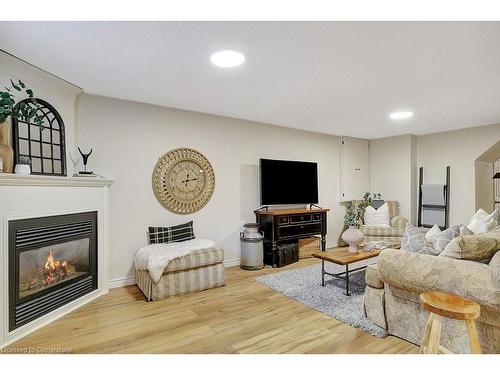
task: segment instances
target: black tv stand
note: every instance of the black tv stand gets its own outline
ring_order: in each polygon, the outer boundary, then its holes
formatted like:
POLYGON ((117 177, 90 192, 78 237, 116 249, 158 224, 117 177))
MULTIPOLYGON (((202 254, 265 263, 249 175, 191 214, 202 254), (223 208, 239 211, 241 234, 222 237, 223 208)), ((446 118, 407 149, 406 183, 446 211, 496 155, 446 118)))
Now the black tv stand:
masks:
POLYGON ((275 267, 280 267, 289 263, 286 256, 282 250, 280 245, 292 242, 297 242, 302 238, 308 238, 312 236, 319 236, 321 241, 321 250, 326 251, 327 215, 329 209, 321 208, 312 209, 304 208, 296 208, 294 209, 289 209, 255 210, 256 220, 264 234, 264 260, 265 264, 275 267))

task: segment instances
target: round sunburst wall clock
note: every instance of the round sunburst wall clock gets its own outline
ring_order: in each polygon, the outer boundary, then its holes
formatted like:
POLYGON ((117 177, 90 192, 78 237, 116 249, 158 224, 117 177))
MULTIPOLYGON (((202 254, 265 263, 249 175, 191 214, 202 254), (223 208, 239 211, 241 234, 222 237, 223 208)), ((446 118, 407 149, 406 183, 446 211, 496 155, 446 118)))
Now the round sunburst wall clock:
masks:
POLYGON ((161 205, 172 212, 180 214, 189 214, 198 211, 208 203, 215 189, 215 175, 212 166, 206 157, 198 151, 188 148, 179 148, 168 152, 159 159, 154 169, 152 177, 152 182, 154 194, 161 205))

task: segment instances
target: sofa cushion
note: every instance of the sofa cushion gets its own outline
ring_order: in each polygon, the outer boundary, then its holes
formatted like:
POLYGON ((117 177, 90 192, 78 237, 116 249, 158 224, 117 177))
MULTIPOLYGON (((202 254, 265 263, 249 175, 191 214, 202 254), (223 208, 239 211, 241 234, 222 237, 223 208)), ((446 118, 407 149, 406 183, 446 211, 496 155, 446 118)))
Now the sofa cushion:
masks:
POLYGON ((223 262, 224 258, 224 252, 222 249, 214 248, 209 248, 207 249, 201 249, 192 251, 189 255, 172 260, 169 264, 165 269, 163 273, 164 274, 176 271, 197 268, 219 263, 223 262))
POLYGON ((379 289, 383 289, 384 287, 384 283, 380 280, 378 276, 377 266, 376 264, 372 264, 367 266, 365 274, 365 278, 366 284, 374 288, 379 289))
POLYGON ((149 238, 150 244, 178 242, 190 240, 195 238, 194 234, 193 225, 193 221, 191 221, 186 223, 174 226, 168 227, 148 227, 149 238))
POLYGON ((401 250, 404 250, 417 253, 430 254, 434 254, 435 251, 429 242, 425 238, 425 234, 417 227, 411 224, 407 224, 404 232, 402 237, 401 246, 401 250))
POLYGON ((498 250, 500 250, 500 230, 494 230, 483 234, 479 234, 459 236, 451 241, 440 255, 443 256, 457 259, 472 260, 482 262, 488 262, 498 250))

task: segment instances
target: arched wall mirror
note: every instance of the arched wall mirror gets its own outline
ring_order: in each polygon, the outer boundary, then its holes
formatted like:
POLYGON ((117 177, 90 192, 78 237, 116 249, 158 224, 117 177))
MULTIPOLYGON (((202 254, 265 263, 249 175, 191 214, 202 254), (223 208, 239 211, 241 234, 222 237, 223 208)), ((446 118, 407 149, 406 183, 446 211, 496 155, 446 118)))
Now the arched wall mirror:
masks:
POLYGON ((13 128, 15 160, 17 163, 22 157, 31 159, 31 174, 44 175, 66 176, 66 165, 65 134, 64 123, 60 115, 52 105, 41 99, 36 99, 37 105, 36 107, 29 98, 22 101, 27 105, 33 108, 38 108, 38 114, 43 116, 42 126, 38 126, 37 124, 17 119, 13 119, 13 128))

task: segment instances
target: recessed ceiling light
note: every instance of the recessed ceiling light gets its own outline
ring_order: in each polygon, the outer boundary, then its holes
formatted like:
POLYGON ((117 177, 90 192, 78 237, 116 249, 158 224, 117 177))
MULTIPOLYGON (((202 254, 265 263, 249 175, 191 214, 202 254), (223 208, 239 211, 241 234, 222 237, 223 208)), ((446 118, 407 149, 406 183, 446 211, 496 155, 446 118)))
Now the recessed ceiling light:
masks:
POLYGON ((222 50, 215 53, 211 55, 210 60, 215 66, 226 68, 230 68, 238 66, 242 64, 245 60, 245 56, 241 52, 233 50, 222 50))
POLYGON ((396 120, 407 119, 413 116, 413 112, 409 111, 398 111, 390 114, 390 118, 396 120))

